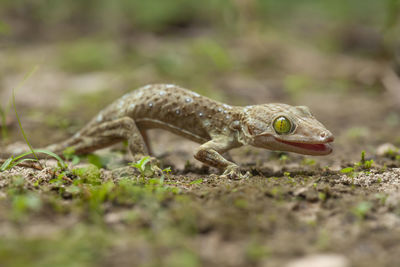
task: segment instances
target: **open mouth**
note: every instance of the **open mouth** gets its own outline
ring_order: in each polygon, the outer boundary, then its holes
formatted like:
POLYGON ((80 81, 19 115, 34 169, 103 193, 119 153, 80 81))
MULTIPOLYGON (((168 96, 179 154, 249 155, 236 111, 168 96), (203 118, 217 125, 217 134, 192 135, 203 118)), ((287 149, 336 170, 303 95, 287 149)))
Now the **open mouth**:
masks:
POLYGON ((330 144, 329 143, 311 144, 294 142, 286 141, 277 139, 277 141, 281 142, 288 145, 300 148, 305 150, 317 152, 327 154, 331 152, 332 150, 332 148, 330 144))

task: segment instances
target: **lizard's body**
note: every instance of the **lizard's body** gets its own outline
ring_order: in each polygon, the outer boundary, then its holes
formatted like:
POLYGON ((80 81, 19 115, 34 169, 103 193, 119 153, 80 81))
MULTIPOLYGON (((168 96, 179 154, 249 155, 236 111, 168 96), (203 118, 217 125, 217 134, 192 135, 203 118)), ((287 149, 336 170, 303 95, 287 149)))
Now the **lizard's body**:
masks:
POLYGON ((233 148, 245 145, 252 145, 269 149, 289 151, 306 154, 317 155, 329 154, 332 148, 326 143, 333 142, 333 136, 325 127, 314 118, 306 107, 294 107, 283 104, 271 104, 243 107, 226 105, 177 86, 165 84, 156 84, 143 87, 125 95, 111 104, 97 115, 87 125, 71 138, 61 143, 49 146, 48 149, 60 155, 68 147, 73 147, 76 154, 88 153, 124 140, 128 141, 129 150, 136 159, 148 154, 146 130, 152 128, 162 128, 201 144, 194 155, 196 159, 208 165, 222 169, 229 175, 240 175, 237 165, 223 158, 221 154, 233 148), (275 132, 271 123, 279 116, 289 118, 293 125, 291 133, 280 135, 275 132))

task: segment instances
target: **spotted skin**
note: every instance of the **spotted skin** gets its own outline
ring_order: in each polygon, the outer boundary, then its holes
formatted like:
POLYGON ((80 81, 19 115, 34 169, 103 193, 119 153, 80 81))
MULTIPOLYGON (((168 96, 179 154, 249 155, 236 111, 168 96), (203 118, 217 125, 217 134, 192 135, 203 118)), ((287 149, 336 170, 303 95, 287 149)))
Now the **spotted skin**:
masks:
POLYGON ((112 103, 91 120, 87 125, 71 138, 63 142, 47 147, 54 152, 60 154, 68 147, 73 147, 77 154, 89 153, 127 139, 129 150, 135 159, 149 155, 145 131, 152 128, 162 128, 201 144, 195 152, 194 157, 203 163, 224 170, 224 175, 230 178, 243 177, 236 164, 224 158, 222 154, 230 149, 246 145, 251 145, 268 149, 290 151, 304 154, 317 155, 329 154, 332 150, 328 144, 333 141, 333 136, 321 123, 316 120, 307 107, 295 107, 283 104, 268 104, 243 107, 226 105, 175 85, 165 84, 154 84, 145 86, 129 93, 112 103), (280 116, 286 116, 294 125, 294 130, 289 135, 278 135, 273 128, 273 120, 280 116))

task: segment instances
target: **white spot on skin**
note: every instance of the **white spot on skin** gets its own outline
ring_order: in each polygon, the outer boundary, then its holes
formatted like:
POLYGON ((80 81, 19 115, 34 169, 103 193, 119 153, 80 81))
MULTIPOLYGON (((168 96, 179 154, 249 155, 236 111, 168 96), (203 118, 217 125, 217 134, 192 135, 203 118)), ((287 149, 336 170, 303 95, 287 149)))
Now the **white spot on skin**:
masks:
POLYGON ((172 88, 176 86, 172 84, 168 84, 164 87, 167 88, 172 88))
POLYGON ((103 118, 103 115, 101 114, 100 113, 97 117, 96 121, 98 122, 102 122, 103 118))
POLYGON ((153 103, 151 101, 148 105, 150 108, 153 107, 153 103))
POLYGON ((218 112, 222 112, 224 110, 222 108, 218 108, 218 112))
POLYGON ((204 119, 203 125, 206 127, 210 126, 211 124, 210 120, 206 119, 205 121, 204 119))
POLYGON ((125 102, 122 100, 120 100, 117 107, 119 108, 117 109, 122 109, 123 105, 124 107, 125 102))
POLYGON ((223 130, 224 131, 226 132, 228 130, 227 127, 224 127, 223 130))
POLYGON ((130 110, 128 111, 133 111, 135 107, 135 104, 130 104, 128 109, 130 110))
POLYGON ((143 93, 144 92, 140 91, 136 93, 135 96, 135 97, 139 98, 142 97, 143 93))
POLYGON ((240 122, 236 120, 237 121, 233 121, 232 124, 232 126, 235 128, 240 126, 240 122))
POLYGON ((178 110, 180 109, 176 110, 176 114, 180 115, 178 114, 180 114, 180 110, 178 110))
POLYGON ((204 114, 201 112, 200 111, 198 115, 201 117, 203 117, 204 114))
POLYGON ((230 119, 230 116, 228 115, 227 114, 226 119, 230 119))
POLYGON ((192 95, 196 97, 200 97, 200 95, 198 93, 194 92, 192 92, 192 95))
POLYGON ((148 89, 152 86, 151 85, 147 85, 142 88, 144 89, 148 89))
POLYGON ((78 132, 74 134, 74 136, 75 138, 80 137, 80 132, 78 132))
POLYGON ((223 104, 224 107, 228 109, 232 109, 233 108, 229 105, 225 104, 223 104))
POLYGON ((166 93, 167 92, 161 91, 159 93, 160 96, 164 96, 166 93))
POLYGON ((229 113, 225 110, 222 112, 225 114, 229 113))
POLYGON ((186 98, 185 101, 186 102, 188 103, 192 102, 192 99, 190 98, 186 98))

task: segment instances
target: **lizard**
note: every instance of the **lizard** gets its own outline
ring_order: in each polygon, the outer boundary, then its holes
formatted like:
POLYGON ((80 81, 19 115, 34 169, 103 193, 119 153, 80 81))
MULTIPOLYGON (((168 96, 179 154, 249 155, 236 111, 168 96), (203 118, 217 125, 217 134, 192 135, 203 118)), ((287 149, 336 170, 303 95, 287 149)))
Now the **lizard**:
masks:
POLYGON ((241 173, 238 165, 224 158, 223 154, 231 149, 246 145, 272 150, 286 151, 309 155, 326 155, 332 152, 331 144, 334 140, 332 133, 314 117, 309 108, 305 106, 293 106, 285 104, 276 103, 246 106, 233 106, 216 101, 192 91, 170 84, 151 84, 132 91, 119 98, 97 114, 91 121, 74 135, 65 141, 45 147, 50 151, 61 155, 66 148, 72 147, 77 155, 89 153, 122 141, 127 141, 129 151, 135 160, 149 155, 148 140, 146 130, 153 128, 161 128, 169 131, 200 144, 194 153, 194 158, 207 165, 223 170, 223 175, 230 178, 244 177, 241 173))

